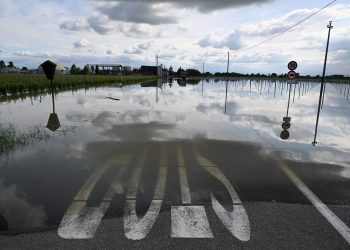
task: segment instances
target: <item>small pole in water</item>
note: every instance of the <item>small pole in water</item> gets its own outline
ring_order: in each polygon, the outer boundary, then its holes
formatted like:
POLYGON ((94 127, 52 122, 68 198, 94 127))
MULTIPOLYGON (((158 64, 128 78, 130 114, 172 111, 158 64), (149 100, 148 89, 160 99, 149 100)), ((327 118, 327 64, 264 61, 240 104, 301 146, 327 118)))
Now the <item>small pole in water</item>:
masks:
POLYGON ((52 80, 50 80, 51 84, 51 89, 52 97, 53 109, 53 113, 55 113, 55 107, 54 92, 53 84, 52 80))
MULTIPOLYGON (((289 83, 289 92, 288 103, 286 117, 288 117, 289 111, 290 102, 291 90, 291 83, 289 83)), ((287 87, 288 89, 288 86, 287 87)))
POLYGON ((314 136, 314 140, 311 144, 315 146, 317 143, 316 139, 318 126, 320 110, 322 98, 324 93, 323 94, 324 86, 324 81, 326 68, 328 52, 329 42, 330 36, 330 32, 333 27, 332 25, 332 21, 329 21, 329 25, 327 25, 328 30, 328 34, 326 50, 324 64, 322 78, 321 82, 320 93, 318 109, 316 121, 315 132, 314 136))
POLYGON ((227 97, 228 85, 228 81, 229 67, 229 53, 228 51, 228 55, 227 68, 226 83, 226 88, 225 103, 225 113, 226 115, 227 97))
POLYGON ((202 75, 203 73, 202 86, 202 97, 203 95, 203 91, 204 93, 203 89, 204 91, 203 87, 205 75, 204 70, 204 61, 202 67, 203 65, 203 71, 202 75))

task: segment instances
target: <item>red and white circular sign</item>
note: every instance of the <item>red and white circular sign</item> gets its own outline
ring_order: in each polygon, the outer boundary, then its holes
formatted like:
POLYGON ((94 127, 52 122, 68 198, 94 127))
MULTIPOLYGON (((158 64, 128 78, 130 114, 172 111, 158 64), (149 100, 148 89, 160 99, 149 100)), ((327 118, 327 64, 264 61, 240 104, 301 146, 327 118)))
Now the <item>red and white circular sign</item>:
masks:
POLYGON ((288 72, 288 77, 290 80, 294 80, 297 76, 297 73, 294 71, 292 70, 288 72))
POLYGON ((296 61, 290 61, 288 64, 288 69, 292 71, 294 71, 297 67, 298 65, 296 61))

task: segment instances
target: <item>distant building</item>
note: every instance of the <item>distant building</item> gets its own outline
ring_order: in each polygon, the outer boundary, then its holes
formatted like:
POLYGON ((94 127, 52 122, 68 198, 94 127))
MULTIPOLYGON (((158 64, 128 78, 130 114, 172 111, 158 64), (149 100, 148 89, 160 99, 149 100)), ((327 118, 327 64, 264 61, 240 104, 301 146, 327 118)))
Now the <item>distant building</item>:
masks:
POLYGON ((141 74, 144 75, 153 75, 157 76, 155 75, 161 76, 163 75, 163 71, 162 66, 141 66, 140 71, 141 74))
POLYGON ((20 73, 21 71, 19 68, 15 67, 3 67, 5 68, 0 68, 0 73, 20 73))
POLYGON ((123 70, 123 66, 119 64, 87 64, 86 66, 88 67, 90 75, 91 74, 96 74, 96 70, 98 67, 99 74, 120 74, 123 70))

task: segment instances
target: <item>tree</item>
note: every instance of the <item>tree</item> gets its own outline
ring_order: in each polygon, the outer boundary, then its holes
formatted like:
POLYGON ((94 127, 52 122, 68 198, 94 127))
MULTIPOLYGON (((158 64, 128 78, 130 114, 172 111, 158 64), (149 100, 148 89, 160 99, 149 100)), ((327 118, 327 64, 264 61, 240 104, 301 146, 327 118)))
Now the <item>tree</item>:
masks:
POLYGON ((12 61, 10 61, 8 65, 8 67, 14 67, 14 65, 12 61))
POLYGON ((77 68, 75 64, 74 63, 71 67, 70 72, 72 74, 77 74, 77 68))
POLYGON ((100 71, 99 70, 98 64, 97 66, 96 64, 95 74, 98 75, 100 71))
POLYGON ((173 74, 173 67, 171 65, 169 68, 169 76, 172 76, 173 74))
POLYGON ((84 75, 88 75, 89 71, 88 67, 86 66, 85 66, 81 73, 84 75))
POLYGON ((180 76, 183 70, 180 66, 179 69, 177 71, 177 75, 180 76))
POLYGON ((2 68, 6 67, 6 65, 4 61, 2 59, 0 62, 0 68, 2 68))
POLYGON ((27 72, 28 70, 28 68, 26 67, 22 67, 21 71, 22 71, 25 72, 23 71, 27 72))

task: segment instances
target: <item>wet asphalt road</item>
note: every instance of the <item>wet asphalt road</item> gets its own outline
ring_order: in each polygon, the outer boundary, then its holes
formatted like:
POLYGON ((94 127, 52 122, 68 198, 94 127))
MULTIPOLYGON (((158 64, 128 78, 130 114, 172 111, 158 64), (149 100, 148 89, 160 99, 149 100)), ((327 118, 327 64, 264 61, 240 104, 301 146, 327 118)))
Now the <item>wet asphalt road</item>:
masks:
MULTIPOLYGON (((194 142, 190 141, 139 143, 100 142, 89 146, 100 166, 87 175, 81 177, 81 182, 70 182, 68 176, 65 183, 61 183, 64 194, 58 215, 53 216, 51 226, 39 232, 5 235, 0 235, 0 249, 45 249, 50 248, 65 249, 88 248, 99 249, 122 249, 131 248, 154 249, 233 249, 349 249, 349 245, 350 203, 349 179, 339 174, 344 168, 338 166, 287 161, 281 161, 277 153, 268 152, 252 144, 217 141, 199 140, 194 142), (76 209, 81 203, 87 208, 99 208, 94 210, 76 209), (98 221, 98 215, 104 215, 101 224, 91 221, 98 221), (135 202, 136 217, 132 215, 133 202, 135 202), (112 186, 113 193, 110 200, 107 194, 112 186), (154 220, 146 218, 150 210, 154 220), (240 211, 235 217, 231 212, 240 211), (122 176, 115 182, 114 176, 122 176), (93 227, 96 227, 96 232, 91 233, 93 227)), ((52 180, 52 185, 58 185, 58 181, 52 180)))

